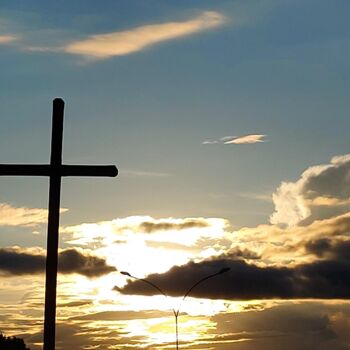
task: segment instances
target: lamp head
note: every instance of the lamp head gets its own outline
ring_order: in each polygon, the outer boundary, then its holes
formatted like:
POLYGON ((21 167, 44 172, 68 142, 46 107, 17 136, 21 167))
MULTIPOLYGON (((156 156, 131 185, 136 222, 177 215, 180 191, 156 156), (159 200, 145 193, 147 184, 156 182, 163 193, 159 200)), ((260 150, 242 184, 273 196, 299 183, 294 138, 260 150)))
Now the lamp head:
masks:
POLYGON ((227 272, 231 269, 229 267, 225 267, 221 269, 218 273, 218 274, 222 274, 227 272))
POLYGON ((121 274, 127 276, 131 277, 130 273, 129 273, 125 271, 120 271, 121 274))

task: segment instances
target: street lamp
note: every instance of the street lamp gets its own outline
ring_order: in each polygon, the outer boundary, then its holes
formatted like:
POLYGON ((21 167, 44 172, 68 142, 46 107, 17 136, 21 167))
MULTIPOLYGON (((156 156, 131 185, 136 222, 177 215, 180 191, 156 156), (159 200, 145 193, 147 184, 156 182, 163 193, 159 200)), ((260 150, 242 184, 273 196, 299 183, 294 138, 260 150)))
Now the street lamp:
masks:
MULTIPOLYGON (((182 304, 185 299, 191 292, 194 288, 203 282, 209 279, 218 275, 220 275, 229 271, 231 269, 228 267, 224 267, 217 272, 204 277, 198 281, 187 290, 180 302, 179 307, 175 310, 173 307, 172 310, 175 318, 176 334, 176 350, 180 349, 179 348, 178 327, 178 319, 181 307, 182 304)), ((121 274, 143 282, 151 286, 161 293, 161 294, 167 298, 168 296, 162 289, 153 283, 146 279, 140 278, 138 278, 125 271, 120 271, 121 274)))

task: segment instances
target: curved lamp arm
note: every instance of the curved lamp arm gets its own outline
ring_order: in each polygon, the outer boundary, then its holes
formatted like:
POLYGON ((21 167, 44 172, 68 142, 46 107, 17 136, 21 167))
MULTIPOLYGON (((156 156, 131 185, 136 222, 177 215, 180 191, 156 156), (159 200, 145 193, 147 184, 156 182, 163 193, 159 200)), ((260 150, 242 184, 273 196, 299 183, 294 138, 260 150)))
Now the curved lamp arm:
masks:
POLYGON ((219 271, 215 273, 205 277, 196 282, 193 286, 188 289, 188 290, 184 295, 176 312, 177 317, 178 316, 180 311, 181 306, 186 297, 190 294, 193 289, 200 284, 208 279, 209 279, 218 275, 220 275, 229 271, 231 269, 227 267, 225 268, 223 268, 219 271))
MULTIPOLYGON (((123 275, 130 277, 136 280, 139 280, 151 286, 161 293, 161 294, 167 298, 168 298, 168 295, 159 287, 148 280, 146 279, 136 277, 125 271, 123 271, 119 272, 123 275)), ((173 308, 172 310, 175 316, 176 314, 176 312, 173 308)))
MULTIPOLYGON (((176 318, 178 317, 182 304, 185 299, 191 292, 194 288, 203 282, 209 279, 218 275, 220 275, 229 271, 231 269, 227 267, 226 267, 224 268, 223 268, 219 271, 213 274, 207 276, 203 278, 198 281, 191 287, 190 287, 184 295, 177 310, 176 311, 173 307, 172 310, 176 318)), ((136 280, 139 280, 151 286, 161 293, 161 294, 167 298, 168 298, 168 296, 161 288, 149 281, 149 280, 136 277, 125 271, 123 271, 119 272, 123 275, 130 277, 136 280)))
MULTIPOLYGON (((178 350, 179 348, 178 326, 178 318, 180 310, 182 303, 192 290, 201 283, 208 279, 227 272, 231 269, 227 267, 222 269, 216 273, 212 274, 201 279, 197 282, 190 288, 188 290, 183 297, 177 310, 176 311, 173 307, 172 310, 175 318, 176 332, 176 349, 178 350)), ((121 271, 120 273, 124 275, 143 282, 146 283, 154 288, 167 298, 168 298, 168 295, 159 287, 146 279, 138 278, 125 271, 121 271)))

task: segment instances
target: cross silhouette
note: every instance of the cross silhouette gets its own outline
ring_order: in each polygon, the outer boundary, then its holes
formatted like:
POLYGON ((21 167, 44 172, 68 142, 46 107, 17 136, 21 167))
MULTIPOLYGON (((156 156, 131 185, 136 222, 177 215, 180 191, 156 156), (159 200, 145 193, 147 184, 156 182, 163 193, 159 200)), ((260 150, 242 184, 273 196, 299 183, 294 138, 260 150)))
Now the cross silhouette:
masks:
POLYGON ((113 177, 117 176, 118 172, 117 168, 113 165, 101 166, 75 165, 62 165, 62 158, 63 123, 64 111, 64 100, 56 98, 53 102, 52 123, 51 154, 51 159, 50 164, 23 165, 11 164, 0 164, 0 176, 49 176, 49 200, 48 223, 47 245, 46 268, 45 297, 44 332, 44 350, 55 350, 55 334, 56 302, 57 271, 58 249, 59 225, 61 181, 61 178, 67 176, 102 176, 113 177))

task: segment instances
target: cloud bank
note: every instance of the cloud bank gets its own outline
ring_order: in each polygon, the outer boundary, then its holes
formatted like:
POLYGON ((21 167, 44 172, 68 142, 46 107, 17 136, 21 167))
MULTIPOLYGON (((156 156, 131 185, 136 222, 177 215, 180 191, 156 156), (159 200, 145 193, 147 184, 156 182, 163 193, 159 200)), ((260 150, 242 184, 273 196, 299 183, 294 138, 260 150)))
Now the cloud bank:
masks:
POLYGON ((204 219, 199 218, 195 219, 188 218, 188 219, 176 219, 145 221, 139 224, 139 230, 142 232, 151 233, 159 231, 164 231, 173 230, 177 231, 184 230, 192 228, 205 228, 211 225, 204 219))
MULTIPOLYGON (((197 263, 191 262, 185 265, 174 267, 164 274, 154 274, 147 276, 147 280, 161 287, 169 296, 183 296, 188 289, 197 281, 206 276, 217 272, 224 267, 229 267, 230 271, 226 274, 217 276, 194 289, 191 295, 197 297, 215 299, 246 300, 263 299, 300 299, 311 298, 332 299, 336 298, 345 299, 350 298, 350 254, 337 254, 336 249, 329 252, 337 255, 333 259, 319 260, 312 263, 299 265, 293 268, 272 266, 262 267, 253 264, 249 264, 242 260, 222 259, 212 259, 197 263)), ((156 290, 139 280, 129 281, 127 285, 121 288, 116 287, 116 290, 125 294, 133 294, 152 295, 159 294, 156 290)), ((341 252, 350 247, 348 242, 345 246, 338 248, 341 252)))
POLYGON ((154 24, 142 26, 129 30, 89 36, 87 39, 73 42, 67 45, 63 49, 64 52, 77 55, 81 55, 89 58, 98 59, 107 59, 116 56, 122 56, 134 53, 143 50, 148 47, 159 43, 187 36, 199 32, 219 27, 225 23, 225 17, 220 13, 212 11, 207 11, 190 20, 181 22, 170 22, 159 24, 154 24))
MULTIPOLYGON (((7 275, 15 275, 38 274, 45 272, 45 264, 46 258, 42 251, 24 250, 17 248, 0 248, 0 272, 7 275)), ((116 270, 114 267, 107 265, 105 259, 96 256, 84 251, 71 248, 59 252, 59 272, 65 274, 77 273, 89 277, 97 277, 107 274, 116 270)))

